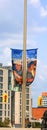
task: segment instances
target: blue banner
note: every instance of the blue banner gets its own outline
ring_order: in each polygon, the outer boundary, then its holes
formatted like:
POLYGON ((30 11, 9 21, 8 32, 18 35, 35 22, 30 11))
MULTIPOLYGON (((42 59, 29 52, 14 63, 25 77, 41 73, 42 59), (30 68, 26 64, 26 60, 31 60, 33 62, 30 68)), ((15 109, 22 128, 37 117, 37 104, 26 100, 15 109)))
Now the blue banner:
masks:
POLYGON ((17 87, 22 85, 22 50, 14 49, 12 49, 12 67, 14 78, 14 87, 16 87, 17 89, 17 87))
MULTIPOLYGON (((12 68, 14 77, 15 85, 15 86, 19 86, 20 84, 20 87, 23 83, 23 58, 22 60, 23 54, 23 50, 16 49, 12 49, 12 68)), ((36 70, 37 58, 37 49, 28 49, 30 50, 26 50, 26 67, 27 65, 26 72, 26 86, 29 86, 34 80, 36 74, 36 70)))
POLYGON ((36 74, 36 70, 37 58, 37 49, 29 49, 31 50, 27 50, 27 57, 26 55, 27 59, 27 67, 26 80, 26 85, 29 86, 34 80, 36 74))

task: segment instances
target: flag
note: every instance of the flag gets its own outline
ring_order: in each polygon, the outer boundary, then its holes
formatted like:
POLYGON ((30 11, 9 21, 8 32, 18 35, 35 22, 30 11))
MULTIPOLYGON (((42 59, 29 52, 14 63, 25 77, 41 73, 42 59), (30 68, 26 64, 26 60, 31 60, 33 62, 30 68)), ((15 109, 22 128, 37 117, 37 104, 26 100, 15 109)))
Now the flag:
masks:
POLYGON ((14 85, 15 87, 21 85, 22 85, 22 50, 14 49, 12 49, 12 67, 14 78, 14 85))
POLYGON ((37 49, 29 49, 31 50, 27 50, 26 58, 27 60, 27 67, 26 80, 26 85, 29 86, 34 80, 36 74, 36 70, 37 60, 37 49))
MULTIPOLYGON (((15 88, 17 86, 19 86, 17 87, 22 86, 23 80, 23 58, 22 60, 23 54, 23 50, 16 49, 12 49, 12 67, 14 78, 14 84, 15 88)), ((29 86, 34 80, 36 73, 37 57, 37 49, 28 49, 30 50, 26 50, 26 86, 29 86)))

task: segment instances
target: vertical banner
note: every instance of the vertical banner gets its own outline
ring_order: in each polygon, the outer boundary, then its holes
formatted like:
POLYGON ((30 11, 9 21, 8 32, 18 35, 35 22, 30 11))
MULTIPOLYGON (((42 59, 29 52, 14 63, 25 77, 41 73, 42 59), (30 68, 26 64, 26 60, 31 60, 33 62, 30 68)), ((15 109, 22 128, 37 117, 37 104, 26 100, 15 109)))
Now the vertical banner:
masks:
MULTIPOLYGON (((12 67, 14 78, 14 86, 16 89, 17 92, 22 85, 23 81, 23 68, 24 70, 23 65, 23 58, 22 60, 23 54, 23 50, 16 49, 12 49, 12 67)), ((26 66, 27 64, 26 71, 26 86, 29 86, 34 80, 36 73, 37 57, 37 49, 28 49, 30 50, 26 50, 26 66)))
POLYGON ((29 86, 34 80, 36 74, 36 70, 37 58, 37 49, 29 49, 31 50, 27 50, 27 57, 26 55, 27 59, 27 70, 26 81, 26 85, 29 86))
POLYGON ((12 49, 12 67, 14 78, 14 87, 18 87, 18 88, 16 88, 17 91, 19 88, 20 85, 21 87, 22 83, 22 50, 14 49, 12 49))

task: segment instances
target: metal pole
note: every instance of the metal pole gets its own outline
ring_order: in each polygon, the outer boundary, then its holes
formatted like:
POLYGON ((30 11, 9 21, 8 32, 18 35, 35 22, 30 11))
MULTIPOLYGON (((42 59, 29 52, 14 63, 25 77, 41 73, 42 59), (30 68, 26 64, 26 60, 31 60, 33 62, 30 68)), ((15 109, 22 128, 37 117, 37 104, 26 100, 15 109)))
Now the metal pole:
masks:
POLYGON ((23 44, 23 79, 22 92, 22 128, 25 128, 25 118, 26 104, 26 19, 27 13, 26 15, 27 11, 27 6, 26 8, 27 4, 27 0, 24 0, 24 31, 23 44))

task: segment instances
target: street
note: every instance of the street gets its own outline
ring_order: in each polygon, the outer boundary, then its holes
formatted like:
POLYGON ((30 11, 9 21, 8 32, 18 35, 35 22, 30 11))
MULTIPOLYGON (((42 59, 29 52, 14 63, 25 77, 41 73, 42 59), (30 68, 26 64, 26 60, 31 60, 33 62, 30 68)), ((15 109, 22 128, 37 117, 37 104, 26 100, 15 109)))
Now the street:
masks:
POLYGON ((29 129, 34 130, 42 130, 39 128, 0 128, 0 130, 16 130, 14 129, 20 130, 18 129, 23 130, 21 129, 26 130, 24 129, 31 130, 29 129))

